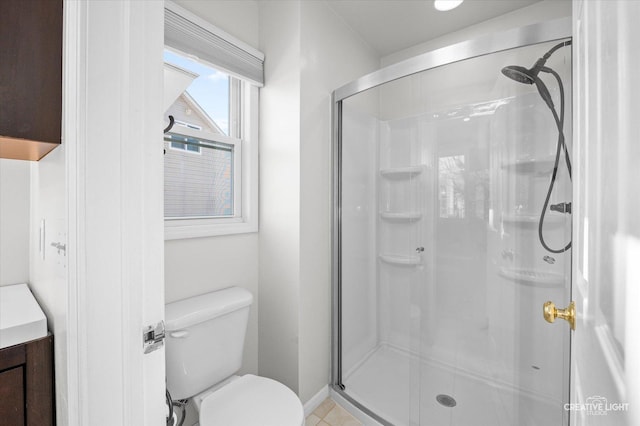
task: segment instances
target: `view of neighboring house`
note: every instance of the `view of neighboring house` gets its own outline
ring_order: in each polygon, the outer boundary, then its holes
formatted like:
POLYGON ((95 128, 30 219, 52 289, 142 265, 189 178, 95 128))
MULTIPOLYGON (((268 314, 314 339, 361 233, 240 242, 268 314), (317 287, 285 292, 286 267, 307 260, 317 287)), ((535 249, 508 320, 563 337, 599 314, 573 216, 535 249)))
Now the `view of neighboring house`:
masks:
MULTIPOLYGON (((212 216, 228 216, 233 215, 232 169, 233 165, 233 153, 230 149, 206 147, 165 140, 165 182, 164 198, 165 218, 212 216)), ((186 90, 176 100, 165 113, 175 118, 175 124, 168 135, 179 135, 182 129, 187 128, 213 134, 223 135, 224 133, 186 90)))

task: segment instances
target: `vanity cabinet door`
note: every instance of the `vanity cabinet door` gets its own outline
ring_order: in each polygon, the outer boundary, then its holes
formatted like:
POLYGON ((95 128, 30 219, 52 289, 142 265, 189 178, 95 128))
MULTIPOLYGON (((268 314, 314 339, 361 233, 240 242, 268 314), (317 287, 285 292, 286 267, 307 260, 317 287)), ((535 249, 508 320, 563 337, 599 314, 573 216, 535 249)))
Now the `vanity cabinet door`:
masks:
POLYGON ((25 421, 24 380, 23 381, 24 374, 23 367, 19 366, 0 372, 0 422, 5 426, 24 426, 25 421))
POLYGON ((55 426, 54 370, 53 349, 53 335, 49 334, 45 337, 5 348, 0 349, 0 426, 55 426))

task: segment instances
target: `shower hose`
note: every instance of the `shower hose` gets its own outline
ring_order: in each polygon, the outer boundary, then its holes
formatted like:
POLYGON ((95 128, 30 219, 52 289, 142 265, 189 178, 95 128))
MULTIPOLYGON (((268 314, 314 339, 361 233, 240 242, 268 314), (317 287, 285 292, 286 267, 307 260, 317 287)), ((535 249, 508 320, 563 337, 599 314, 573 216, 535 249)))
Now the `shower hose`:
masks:
MULTIPOLYGON (((572 244, 571 239, 563 248, 557 249, 551 248, 546 242, 543 235, 543 226, 544 220, 554 186, 556 181, 558 169, 562 152, 564 153, 565 160, 570 181, 572 178, 572 169, 569 155, 565 140, 563 129, 565 108, 564 89, 562 81, 557 72, 550 68, 542 66, 541 71, 552 74, 558 82, 560 94, 560 115, 559 117, 556 110, 552 105, 548 105, 553 115, 558 131, 558 138, 556 146, 556 152, 553 171, 543 207, 540 216, 538 227, 538 233, 539 239, 543 247, 548 251, 552 253, 562 253, 570 249, 572 244)), ((571 213, 571 203, 562 203, 560 208, 555 208, 552 205, 552 210, 560 211, 568 213, 571 213)))

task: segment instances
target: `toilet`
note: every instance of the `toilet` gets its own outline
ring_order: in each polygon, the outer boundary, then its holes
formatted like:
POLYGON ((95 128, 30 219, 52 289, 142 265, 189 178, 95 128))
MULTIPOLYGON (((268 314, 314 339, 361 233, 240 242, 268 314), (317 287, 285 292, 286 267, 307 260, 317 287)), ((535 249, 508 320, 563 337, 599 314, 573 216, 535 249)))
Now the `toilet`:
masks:
POLYGON ((252 298, 250 291, 237 287, 233 287, 167 304, 165 312, 167 386, 173 400, 192 399, 198 411, 200 426, 304 426, 304 412, 301 402, 295 393, 283 384, 271 379, 249 374, 242 376, 234 375, 241 368, 244 341, 252 298))

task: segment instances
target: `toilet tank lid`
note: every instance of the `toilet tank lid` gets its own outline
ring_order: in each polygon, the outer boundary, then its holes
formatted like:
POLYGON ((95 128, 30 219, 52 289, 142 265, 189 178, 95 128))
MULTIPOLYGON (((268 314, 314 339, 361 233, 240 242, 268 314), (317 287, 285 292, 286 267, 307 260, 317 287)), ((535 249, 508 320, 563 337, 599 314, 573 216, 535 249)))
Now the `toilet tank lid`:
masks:
POLYGON ((253 297, 249 291, 243 288, 237 287, 232 287, 225 289, 208 293, 182 300, 170 303, 165 306, 165 330, 170 331, 180 330, 194 325, 226 314, 251 305, 253 297))

